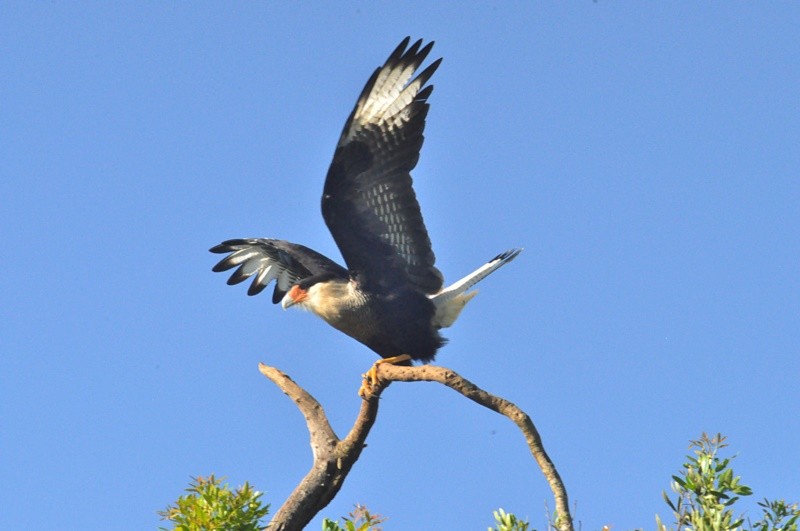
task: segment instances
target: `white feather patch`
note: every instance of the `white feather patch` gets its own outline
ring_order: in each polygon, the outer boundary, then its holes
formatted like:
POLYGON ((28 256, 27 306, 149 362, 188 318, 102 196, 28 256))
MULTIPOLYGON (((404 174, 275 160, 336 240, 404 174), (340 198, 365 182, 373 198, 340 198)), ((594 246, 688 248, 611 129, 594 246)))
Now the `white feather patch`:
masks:
POLYGON ((496 270, 514 259, 523 249, 513 249, 502 254, 483 265, 471 273, 435 294, 429 296, 436 308, 436 313, 434 317, 434 325, 440 328, 450 327, 456 320, 466 304, 477 294, 477 290, 467 293, 466 291, 496 270))

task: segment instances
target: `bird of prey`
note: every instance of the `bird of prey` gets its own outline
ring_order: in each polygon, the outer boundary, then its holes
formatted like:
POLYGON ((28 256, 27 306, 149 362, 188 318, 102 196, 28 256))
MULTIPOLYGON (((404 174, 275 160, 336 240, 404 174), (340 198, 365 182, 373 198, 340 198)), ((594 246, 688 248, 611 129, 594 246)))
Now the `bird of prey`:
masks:
POLYGON ((478 291, 467 291, 492 272, 515 258, 522 249, 513 249, 500 254, 449 287, 443 288, 443 276, 434 265, 435 258, 410 176, 418 160, 433 86, 426 84, 441 63, 439 58, 415 76, 434 44, 417 41, 409 47, 410 38, 406 37, 369 79, 343 129, 325 180, 321 204, 323 217, 344 259, 347 269, 308 247, 283 240, 258 238, 228 240, 210 249, 211 253, 228 254, 212 268, 216 273, 238 267, 226 283, 234 285, 253 277, 247 295, 256 295, 275 280, 272 302, 286 308, 294 306, 309 310, 337 329, 360 342, 388 361, 409 364, 411 359, 429 363, 446 341, 438 330, 452 325, 466 304, 478 291))

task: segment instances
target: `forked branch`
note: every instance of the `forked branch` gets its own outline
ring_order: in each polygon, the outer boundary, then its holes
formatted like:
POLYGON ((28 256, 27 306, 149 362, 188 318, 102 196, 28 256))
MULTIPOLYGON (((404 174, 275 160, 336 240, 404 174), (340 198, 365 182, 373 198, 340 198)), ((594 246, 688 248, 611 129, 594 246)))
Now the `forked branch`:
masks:
POLYGON ((560 531, 573 531, 566 490, 554 465, 545 451, 539 434, 529 416, 514 404, 483 390, 450 369, 430 365, 411 367, 383 364, 378 366, 378 379, 364 399, 353 427, 344 439, 339 439, 331 427, 320 404, 308 393, 278 369, 260 363, 259 370, 292 399, 305 417, 310 436, 314 462, 310 471, 278 511, 268 527, 269 531, 290 531, 303 529, 320 510, 329 504, 341 487, 345 478, 360 455, 370 430, 376 419, 380 394, 392 381, 428 381, 441 383, 479 404, 506 416, 520 428, 536 461, 549 484, 555 498, 556 525, 560 531))

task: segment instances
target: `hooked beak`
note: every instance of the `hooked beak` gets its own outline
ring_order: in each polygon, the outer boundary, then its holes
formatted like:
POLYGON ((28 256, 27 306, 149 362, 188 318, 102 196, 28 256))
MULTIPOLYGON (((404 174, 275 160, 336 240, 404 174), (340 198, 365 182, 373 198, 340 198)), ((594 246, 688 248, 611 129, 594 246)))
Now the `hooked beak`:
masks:
POLYGON ((307 291, 303 289, 298 285, 294 285, 284 296, 281 301, 281 306, 284 310, 294 305, 302 302, 306 299, 308 295, 307 291))

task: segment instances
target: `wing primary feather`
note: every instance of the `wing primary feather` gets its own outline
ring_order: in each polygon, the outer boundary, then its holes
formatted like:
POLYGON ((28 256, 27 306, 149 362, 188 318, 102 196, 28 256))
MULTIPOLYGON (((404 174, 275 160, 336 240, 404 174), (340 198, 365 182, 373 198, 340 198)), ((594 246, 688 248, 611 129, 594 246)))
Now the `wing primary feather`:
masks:
MULTIPOLYGON (((432 63, 427 67, 415 78, 414 82, 419 82, 420 86, 425 85, 440 66, 443 59, 439 58, 432 63)), ((426 93, 426 99, 433 87, 431 86, 425 88, 425 90, 431 89, 426 93)), ((424 90, 418 94, 418 100, 421 96, 423 94, 424 90)))
POLYGON ((372 73, 344 127, 325 182, 322 201, 323 216, 349 268, 363 278, 371 278, 377 285, 388 286, 402 281, 427 294, 437 293, 442 287, 442 275, 435 267, 435 258, 412 183, 410 172, 416 166, 424 139, 423 133, 433 86, 426 85, 441 63, 441 59, 436 59, 415 75, 432 50, 434 43, 406 38, 393 51, 383 65, 372 73))
POLYGON ((235 285, 240 283, 247 279, 253 273, 247 271, 246 264, 243 264, 231 275, 227 282, 228 285, 235 285))
POLYGON ((317 275, 326 275, 345 278, 349 275, 345 269, 323 255, 304 246, 282 240, 264 239, 236 239, 226 241, 209 249, 214 253, 219 254, 230 253, 211 268, 216 272, 224 272, 238 266, 226 282, 230 285, 238 284, 253 276, 252 282, 247 291, 248 295, 256 295, 265 289, 272 281, 276 280, 273 302, 277 303, 291 286, 305 278, 317 275))

